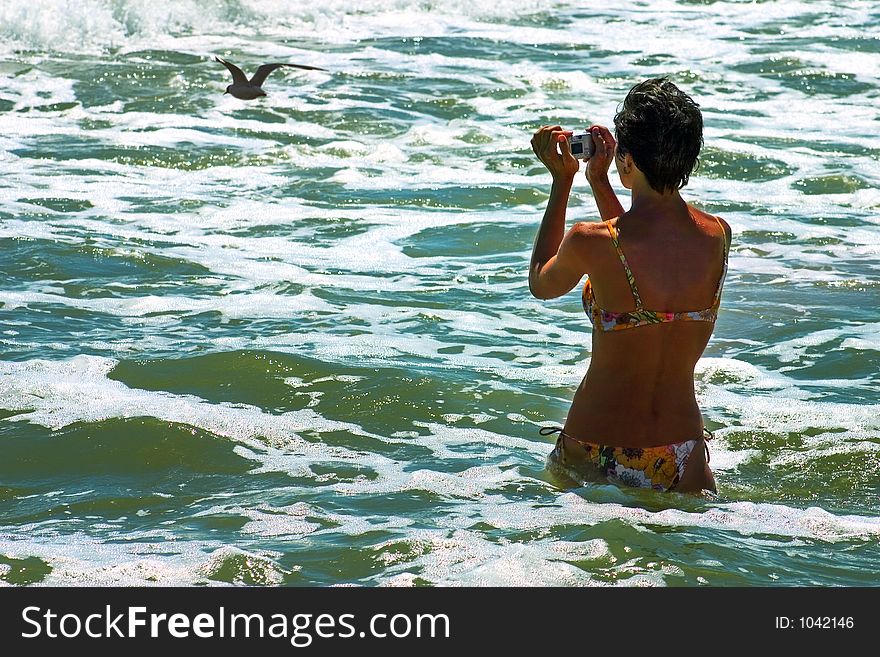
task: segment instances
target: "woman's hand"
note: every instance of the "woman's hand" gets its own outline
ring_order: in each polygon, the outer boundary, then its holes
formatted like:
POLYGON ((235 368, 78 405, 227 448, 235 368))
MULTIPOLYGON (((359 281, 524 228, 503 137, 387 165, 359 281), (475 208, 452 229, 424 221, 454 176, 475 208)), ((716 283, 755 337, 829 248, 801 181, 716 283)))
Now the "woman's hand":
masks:
POLYGON ((597 125, 592 125, 589 131, 592 137, 594 145, 594 153, 588 161, 585 173, 587 179, 590 183, 606 179, 609 168, 612 161, 615 157, 616 147, 616 142, 612 134, 606 127, 597 125))
POLYGON ((538 158, 547 168, 555 180, 572 180, 579 169, 579 162, 571 153, 570 146, 567 138, 571 131, 563 131, 560 126, 544 126, 535 133, 531 141, 532 148, 538 158))

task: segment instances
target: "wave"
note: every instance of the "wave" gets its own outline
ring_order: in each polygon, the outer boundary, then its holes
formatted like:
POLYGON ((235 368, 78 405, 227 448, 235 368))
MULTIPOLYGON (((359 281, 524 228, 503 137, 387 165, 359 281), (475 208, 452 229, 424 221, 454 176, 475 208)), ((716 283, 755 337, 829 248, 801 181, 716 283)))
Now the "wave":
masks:
POLYGON ((543 4, 535 0, 511 0, 489 3, 475 3, 464 0, 433 2, 422 0, 368 0, 355 3, 327 0, 319 4, 304 0, 285 2, 281 0, 174 0, 170 2, 145 3, 139 0, 7 0, 0 5, 0 44, 14 50, 61 52, 98 52, 135 45, 154 37, 211 34, 235 34, 245 29, 260 32, 273 32, 281 28, 305 34, 329 34, 341 28, 348 17, 397 17, 418 25, 420 16, 442 15, 476 18, 513 18, 538 12, 543 4))

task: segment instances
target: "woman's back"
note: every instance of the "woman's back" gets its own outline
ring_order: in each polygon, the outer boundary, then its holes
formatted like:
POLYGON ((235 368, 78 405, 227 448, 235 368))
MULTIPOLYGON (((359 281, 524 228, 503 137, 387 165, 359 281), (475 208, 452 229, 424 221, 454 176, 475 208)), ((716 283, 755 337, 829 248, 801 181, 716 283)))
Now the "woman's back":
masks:
POLYGON ((602 125, 590 128, 594 148, 585 170, 602 222, 578 223, 565 233, 565 212, 573 178, 579 168, 561 126, 546 126, 534 134, 532 148, 554 177, 550 195, 532 254, 528 288, 538 298, 547 299, 564 295, 588 275, 582 296, 585 311, 593 325, 593 351, 588 370, 576 393, 551 460, 566 467, 576 462, 598 468, 609 478, 633 485, 669 490, 696 490, 714 487, 703 440, 704 425, 694 392, 693 371, 714 330, 726 271, 730 229, 719 218, 691 209, 679 194, 696 166, 702 142, 702 116, 696 103, 665 77, 639 83, 631 89, 614 119, 618 141, 602 125), (613 160, 625 188, 632 190, 632 208, 625 213, 606 175, 613 160))
MULTIPOLYGON (((580 439, 630 446, 662 445, 677 437, 700 436, 702 424, 693 389, 693 370, 711 335, 714 322, 680 319, 607 331, 594 326, 592 356, 588 373, 575 395, 565 430, 580 439)), ((630 212, 611 222, 606 240, 598 227, 591 230, 602 243, 593 246, 589 286, 597 307, 612 316, 634 311, 637 305, 633 292, 634 286, 643 309, 664 314, 709 310, 715 303, 723 274, 728 239, 716 218, 685 206, 676 212, 630 212), (635 284, 631 285, 625 267, 610 237, 616 232, 620 248, 635 284)))
MULTIPOLYGON (((666 312, 701 310, 713 306, 724 267, 727 240, 719 219, 681 203, 682 207, 670 211, 647 208, 630 211, 609 223, 616 233, 620 248, 632 273, 643 308, 666 312)), ((635 307, 632 290, 618 252, 614 249, 609 231, 608 244, 600 261, 598 253, 590 277, 599 306, 605 310, 628 311, 635 307)))

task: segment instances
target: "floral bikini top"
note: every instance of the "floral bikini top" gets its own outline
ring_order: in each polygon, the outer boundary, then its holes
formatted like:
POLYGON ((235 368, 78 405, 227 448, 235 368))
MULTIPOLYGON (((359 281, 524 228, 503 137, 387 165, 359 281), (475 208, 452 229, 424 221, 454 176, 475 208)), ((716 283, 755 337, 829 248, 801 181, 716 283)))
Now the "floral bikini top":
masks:
POLYGON ((642 304, 633 275, 620 245, 617 231, 610 221, 604 222, 610 234, 611 238, 625 271, 636 306, 632 311, 618 312, 605 310, 599 307, 594 295, 591 282, 587 280, 583 289, 582 300, 585 312, 591 317, 594 328, 604 332, 620 330, 673 321, 697 321, 716 322, 723 284, 728 270, 728 252, 726 232, 719 219, 715 217, 722 230, 724 242, 724 254, 723 270, 719 280, 712 306, 703 310, 674 312, 664 312, 645 309, 642 304))

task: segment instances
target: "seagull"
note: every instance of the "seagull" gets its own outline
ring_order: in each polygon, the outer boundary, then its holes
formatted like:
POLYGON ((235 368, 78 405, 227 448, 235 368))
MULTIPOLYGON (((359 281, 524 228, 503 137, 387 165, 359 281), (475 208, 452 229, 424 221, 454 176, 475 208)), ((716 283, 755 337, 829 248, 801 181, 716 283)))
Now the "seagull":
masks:
POLYGON ((289 67, 307 70, 327 71, 325 69, 312 66, 282 63, 273 63, 261 65, 249 81, 242 70, 235 65, 215 55, 215 60, 222 64, 231 72, 233 79, 233 84, 229 85, 224 93, 228 93, 241 100, 249 100, 268 95, 262 90, 261 86, 269 74, 276 69, 282 67, 289 67))

